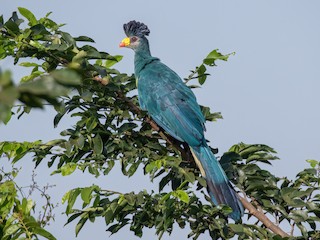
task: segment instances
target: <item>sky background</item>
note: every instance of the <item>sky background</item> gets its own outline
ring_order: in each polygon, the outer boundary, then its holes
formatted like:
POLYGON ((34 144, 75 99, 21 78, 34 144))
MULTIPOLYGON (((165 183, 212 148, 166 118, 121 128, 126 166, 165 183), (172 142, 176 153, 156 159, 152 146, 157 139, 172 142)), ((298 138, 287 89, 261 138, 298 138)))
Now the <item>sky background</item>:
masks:
MULTIPOLYGON (((213 146, 219 148, 219 155, 228 150, 233 144, 241 142, 267 144, 276 150, 281 160, 274 163, 270 170, 278 176, 288 176, 293 179, 297 172, 307 167, 306 159, 320 159, 320 136, 319 132, 320 114, 319 106, 320 74, 319 60, 320 50, 319 10, 320 2, 315 0, 304 1, 290 0, 278 1, 274 0, 264 1, 249 0, 237 1, 221 1, 217 0, 205 1, 149 1, 145 0, 99 1, 95 0, 87 1, 30 1, 0 0, 0 12, 6 20, 19 6, 28 8, 39 18, 52 11, 51 17, 55 22, 68 24, 61 29, 75 36, 84 35, 94 38, 96 48, 114 55, 124 55, 122 62, 115 66, 118 70, 131 74, 133 70, 133 52, 128 49, 119 49, 118 44, 125 36, 121 25, 131 20, 143 21, 151 31, 149 39, 152 55, 158 57, 182 77, 186 77, 202 60, 210 51, 217 48, 223 53, 237 52, 227 62, 218 62, 218 67, 208 70, 211 74, 203 88, 194 90, 199 103, 222 113, 224 119, 214 123, 208 123, 206 136, 213 146)), ((61 202, 62 195, 75 186, 89 186, 95 183, 103 187, 122 192, 145 189, 158 189, 157 185, 152 185, 142 173, 130 179, 122 176, 119 169, 114 169, 111 175, 95 178, 86 174, 74 174, 68 177, 48 176, 53 169, 47 170, 44 163, 36 170, 39 185, 48 183, 57 185, 50 192, 55 202, 61 202)), ((53 128, 54 111, 48 108, 44 111, 33 111, 18 121, 14 118, 5 126, 0 124, 0 141, 10 140, 31 141, 41 139, 45 141, 58 138, 60 131, 72 125, 75 120, 64 118, 58 128, 53 128)), ((56 210, 56 220, 48 229, 59 239, 74 239, 74 224, 64 227, 66 216, 61 214, 66 207, 61 205, 56 210)), ((87 223, 76 239, 85 240, 93 235, 96 240, 109 238, 103 219, 98 220, 93 224, 87 223)), ((22 185, 29 181, 33 165, 27 157, 16 166, 24 166, 18 178, 22 185)), ((1 69, 12 69, 14 77, 17 81, 28 72, 22 67, 13 67, 13 60, 0 60, 1 69)), ((130 231, 122 231, 109 239, 137 239, 130 231)), ((165 235, 163 239, 181 239, 186 237, 188 231, 175 230, 172 236, 165 235)), ((155 239, 154 230, 148 230, 141 239, 155 239)), ((1 159, 1 165, 8 165, 5 159, 1 159)))

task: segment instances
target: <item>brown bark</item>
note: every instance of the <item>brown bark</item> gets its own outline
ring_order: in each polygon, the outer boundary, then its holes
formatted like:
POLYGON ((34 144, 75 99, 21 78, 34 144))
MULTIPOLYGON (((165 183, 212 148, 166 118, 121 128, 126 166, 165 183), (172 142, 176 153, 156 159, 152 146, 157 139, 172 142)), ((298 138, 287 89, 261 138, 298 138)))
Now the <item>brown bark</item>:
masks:
POLYGON ((279 226, 275 225, 262 211, 260 211, 249 202, 246 198, 239 196, 239 198, 242 204, 249 212, 251 214, 254 216, 266 226, 266 228, 270 229, 273 232, 281 236, 282 237, 289 237, 289 234, 288 234, 282 230, 279 226))

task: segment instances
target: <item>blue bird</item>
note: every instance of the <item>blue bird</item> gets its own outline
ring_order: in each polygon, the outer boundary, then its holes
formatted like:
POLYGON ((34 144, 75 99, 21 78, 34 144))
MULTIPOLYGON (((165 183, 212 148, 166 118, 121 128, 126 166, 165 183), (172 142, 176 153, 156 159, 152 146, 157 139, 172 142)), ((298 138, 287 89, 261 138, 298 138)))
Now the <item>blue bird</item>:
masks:
POLYGON ((222 204, 229 205, 233 211, 229 216, 236 221, 240 219, 243 214, 243 207, 236 193, 230 183, 225 173, 209 147, 204 136, 205 126, 205 119, 193 93, 184 83, 178 75, 166 65, 161 62, 159 58, 151 56, 148 41, 146 37, 151 32, 145 24, 135 21, 131 21, 124 25, 124 31, 127 37, 122 40, 119 46, 133 49, 135 53, 134 58, 135 75, 137 80, 137 84, 140 107, 148 112, 157 124, 173 137, 182 142, 186 142, 189 146, 196 162, 203 176, 207 181, 208 191, 212 200, 215 205, 222 204))

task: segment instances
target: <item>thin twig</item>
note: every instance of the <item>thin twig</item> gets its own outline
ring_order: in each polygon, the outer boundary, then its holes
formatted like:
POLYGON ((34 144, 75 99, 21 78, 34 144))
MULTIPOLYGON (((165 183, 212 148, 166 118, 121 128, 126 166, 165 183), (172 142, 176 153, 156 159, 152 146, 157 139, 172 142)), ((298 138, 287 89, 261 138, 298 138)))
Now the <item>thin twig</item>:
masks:
POLYGON ((295 227, 295 223, 294 221, 291 225, 290 223, 291 227, 290 235, 293 236, 295 227))
MULTIPOLYGON (((6 173, 2 167, 0 170, 4 176, 14 183, 15 186, 18 190, 23 198, 25 198, 25 195, 22 189, 22 187, 18 186, 18 184, 14 181, 14 177, 11 177, 10 174, 6 173)), ((13 170, 14 172, 14 169, 12 169, 11 174, 13 170)), ((9 161, 9 156, 8 159, 9 161)))
POLYGON ((21 227, 22 228, 26 231, 25 232, 27 239, 31 239, 30 240, 32 239, 32 235, 33 235, 29 230, 28 226, 26 225, 24 221, 23 216, 21 213, 14 213, 13 216, 16 220, 17 219, 21 227))

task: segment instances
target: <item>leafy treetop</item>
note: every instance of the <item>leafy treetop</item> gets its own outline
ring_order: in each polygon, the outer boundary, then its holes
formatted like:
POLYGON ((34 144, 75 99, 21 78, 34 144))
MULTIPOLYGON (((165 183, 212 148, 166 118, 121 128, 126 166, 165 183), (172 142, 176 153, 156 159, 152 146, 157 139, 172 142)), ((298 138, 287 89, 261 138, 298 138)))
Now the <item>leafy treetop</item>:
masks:
MULTIPOLYGON (((66 203, 67 223, 77 220, 76 236, 89 219, 92 223, 98 217, 104 218, 108 231, 114 234, 128 224, 136 236, 142 236, 144 228, 154 228, 159 238, 165 233, 171 233, 175 222, 181 228, 189 227, 190 231, 188 237, 196 238, 207 231, 213 239, 227 239, 236 236, 240 239, 272 239, 307 238, 318 239, 320 235, 318 228, 320 213, 319 174, 320 164, 314 160, 309 161, 311 166, 297 174, 296 179, 290 180, 285 177, 277 177, 262 168, 263 164, 268 164, 277 159, 274 149, 262 144, 249 144, 241 143, 233 145, 228 152, 221 154, 220 162, 231 180, 238 190, 244 205, 247 209, 243 222, 233 223, 227 217, 231 210, 228 206, 212 206, 205 190, 206 184, 195 164, 187 146, 169 136, 144 112, 140 110, 135 92, 135 76, 121 73, 113 66, 123 58, 99 51, 92 46, 93 40, 85 36, 75 37, 61 30, 62 25, 55 22, 49 18, 50 13, 38 20, 28 9, 19 8, 19 12, 26 19, 21 19, 15 11, 7 21, 0 17, 0 59, 13 57, 14 63, 31 69, 31 73, 21 79, 20 83, 15 84, 9 71, 0 71, 0 121, 7 123, 13 115, 20 117, 34 108, 41 108, 45 105, 52 105, 57 113, 53 121, 55 127, 63 117, 74 117, 78 119, 75 125, 61 132, 62 139, 54 139, 48 142, 0 142, 0 157, 7 157, 13 164, 24 159, 27 154, 31 156, 36 166, 46 163, 49 168, 54 168, 53 174, 69 175, 77 170, 97 176, 106 175, 119 163, 123 174, 130 177, 142 168, 144 174, 149 175, 151 180, 159 178, 159 186, 158 190, 123 193, 113 190, 103 189, 96 185, 72 189, 65 194, 62 201, 66 203), (246 221, 253 216, 257 218, 256 223, 252 224, 246 221), (82 202, 81 210, 75 208, 75 201, 82 202), (290 232, 284 232, 282 227, 290 224, 290 232), (21 28, 22 23, 26 20, 28 26, 21 28)), ((0 234, 3 239, 16 239, 23 235, 28 239, 37 239, 38 235, 50 239, 56 239, 53 235, 45 230, 46 223, 35 219, 32 215, 36 203, 29 199, 25 198, 14 180, 15 172, 1 172, 0 193, 0 234)), ((186 84, 197 79, 200 85, 204 84, 208 76, 207 67, 216 66, 216 61, 221 60, 227 61, 230 54, 224 55, 214 49, 203 61, 185 80, 186 84)), ((201 107, 207 121, 215 121, 221 118, 221 113, 212 113, 208 107, 201 107)))

